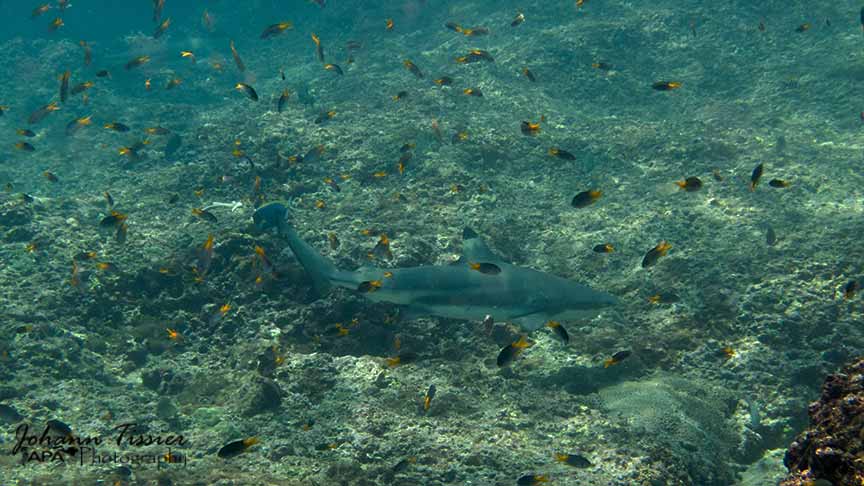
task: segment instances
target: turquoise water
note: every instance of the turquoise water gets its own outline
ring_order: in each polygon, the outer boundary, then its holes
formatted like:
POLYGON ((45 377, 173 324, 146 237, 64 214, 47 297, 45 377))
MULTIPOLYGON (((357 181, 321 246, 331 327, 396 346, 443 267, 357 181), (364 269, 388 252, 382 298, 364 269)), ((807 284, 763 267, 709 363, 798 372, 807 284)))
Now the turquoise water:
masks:
MULTIPOLYGON (((863 38, 859 5, 845 1, 807 5, 784 2, 545 2, 410 0, 390 1, 167 1, 157 16, 152 1, 73 1, 70 7, 0 0, 0 186, 0 484, 264 484, 435 485, 444 484, 773 485, 785 478, 784 452, 808 424, 807 412, 824 379, 862 354, 860 271, 862 107, 857 104, 863 38)), ((855 472, 815 469, 806 480, 852 485, 855 472)))

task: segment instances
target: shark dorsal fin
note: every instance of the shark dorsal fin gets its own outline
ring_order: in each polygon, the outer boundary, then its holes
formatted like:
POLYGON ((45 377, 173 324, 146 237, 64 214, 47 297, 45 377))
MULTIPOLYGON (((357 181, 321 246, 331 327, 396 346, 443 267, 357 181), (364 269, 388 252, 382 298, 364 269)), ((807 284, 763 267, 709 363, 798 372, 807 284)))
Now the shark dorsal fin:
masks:
POLYGON ((503 262, 502 258, 491 251, 484 241, 473 229, 466 227, 463 231, 463 252, 457 263, 480 262, 503 262))

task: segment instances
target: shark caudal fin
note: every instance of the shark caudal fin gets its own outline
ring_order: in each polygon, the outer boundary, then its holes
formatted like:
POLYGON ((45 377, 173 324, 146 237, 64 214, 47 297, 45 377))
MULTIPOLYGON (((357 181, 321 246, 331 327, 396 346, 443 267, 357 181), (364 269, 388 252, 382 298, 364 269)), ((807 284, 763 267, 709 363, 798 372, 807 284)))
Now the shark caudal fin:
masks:
POLYGON ((282 202, 271 202, 258 208, 253 215, 253 221, 258 228, 263 230, 275 227, 286 239, 295 256, 312 279, 316 291, 323 295, 332 287, 331 280, 337 277, 341 272, 330 262, 304 241, 300 237, 288 221, 288 210, 286 204, 282 202))

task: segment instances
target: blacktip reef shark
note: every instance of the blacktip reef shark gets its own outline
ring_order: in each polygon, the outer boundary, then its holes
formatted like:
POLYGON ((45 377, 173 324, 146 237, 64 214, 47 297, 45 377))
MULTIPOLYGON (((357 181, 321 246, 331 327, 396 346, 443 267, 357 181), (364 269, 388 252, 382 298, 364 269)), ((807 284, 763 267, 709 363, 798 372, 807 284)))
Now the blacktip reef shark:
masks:
POLYGON ((550 320, 563 321, 592 315, 616 303, 617 299, 611 295, 551 274, 509 264, 493 253, 474 231, 466 228, 463 232, 463 256, 451 265, 385 269, 365 267, 352 271, 338 269, 301 238, 289 222, 289 213, 286 203, 272 202, 258 208, 253 215, 254 224, 261 230, 275 228, 285 238, 296 257, 312 279, 316 290, 322 295, 335 286, 355 290, 370 289, 370 283, 375 282, 374 288, 361 294, 373 301, 381 301, 406 306, 410 318, 427 315, 470 320, 480 320, 489 314, 499 321, 515 322, 528 332, 544 326, 550 320), (496 269, 495 273, 477 271, 478 264, 496 269))

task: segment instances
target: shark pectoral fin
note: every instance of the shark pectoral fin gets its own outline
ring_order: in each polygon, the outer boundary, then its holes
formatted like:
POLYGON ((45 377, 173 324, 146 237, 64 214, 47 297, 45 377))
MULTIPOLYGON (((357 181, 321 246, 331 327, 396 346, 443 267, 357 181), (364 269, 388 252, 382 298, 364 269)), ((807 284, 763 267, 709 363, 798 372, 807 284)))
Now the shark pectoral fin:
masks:
POLYGON ((530 332, 545 326, 546 323, 551 320, 551 315, 555 315, 552 309, 542 306, 534 305, 525 312, 521 314, 513 316, 510 316, 508 320, 517 324, 525 330, 530 332))
POLYGON ((465 264, 469 262, 503 262, 502 258, 490 250, 485 242, 473 229, 466 227, 463 231, 463 254, 456 263, 465 264))
POLYGON ((511 321, 517 324, 525 330, 530 332, 538 329, 544 327, 549 320, 549 315, 544 312, 540 313, 533 313, 509 319, 511 321))

